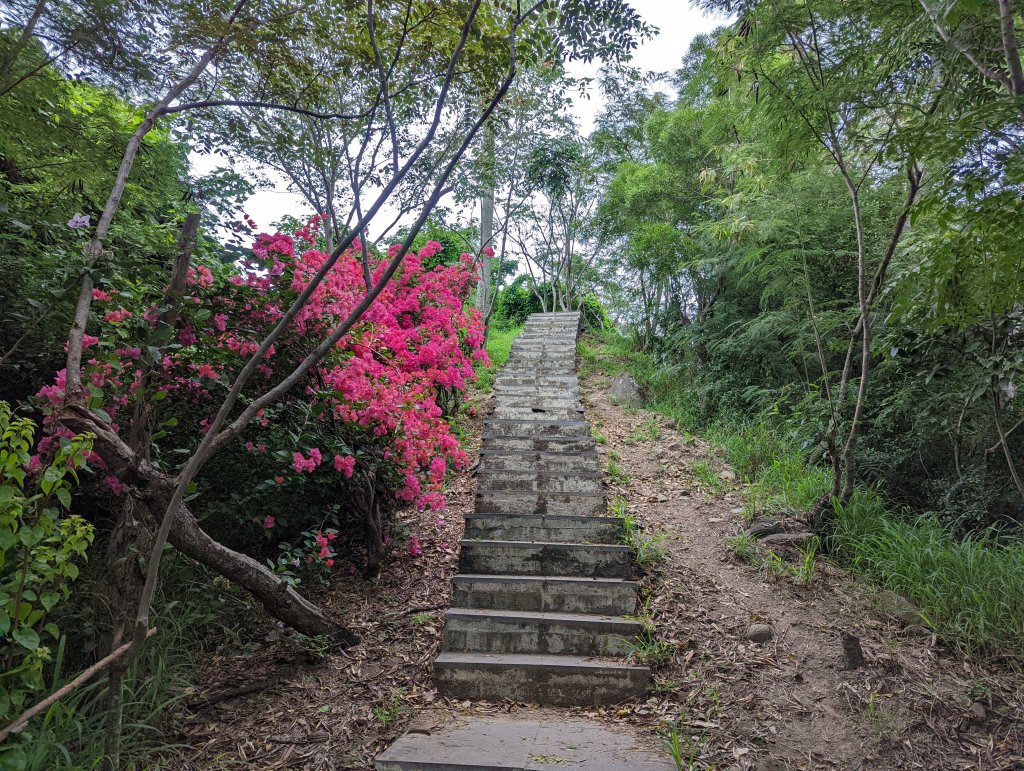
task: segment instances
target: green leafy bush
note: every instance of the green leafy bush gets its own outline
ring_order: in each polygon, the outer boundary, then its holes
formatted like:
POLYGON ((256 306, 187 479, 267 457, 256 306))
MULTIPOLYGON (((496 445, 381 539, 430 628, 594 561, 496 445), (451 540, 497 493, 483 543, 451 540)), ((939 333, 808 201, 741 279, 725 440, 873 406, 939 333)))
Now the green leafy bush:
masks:
POLYGON ((69 596, 69 585, 79 576, 79 567, 93 538, 93 527, 78 515, 70 515, 71 491, 91 449, 91 436, 85 435, 63 440, 49 465, 39 466, 31 454, 36 425, 28 418, 14 418, 7 402, 0 403, 0 617, 0 648, 3 658, 3 673, 0 677, 0 721, 6 722, 19 714, 32 693, 43 688, 44 665, 51 657, 50 644, 60 641, 60 629, 46 618, 55 607, 69 596))

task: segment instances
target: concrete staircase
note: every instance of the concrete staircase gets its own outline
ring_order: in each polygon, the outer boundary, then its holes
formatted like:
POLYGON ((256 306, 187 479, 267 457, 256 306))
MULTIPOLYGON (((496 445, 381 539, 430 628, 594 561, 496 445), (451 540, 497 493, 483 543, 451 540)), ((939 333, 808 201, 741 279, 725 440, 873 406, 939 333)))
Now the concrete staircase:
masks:
POLYGON ((493 415, 485 421, 475 513, 466 517, 465 539, 461 544, 460 574, 455 578, 452 605, 447 614, 441 653, 435 663, 435 681, 440 693, 462 699, 496 701, 506 698, 549 705, 597 705, 617 702, 644 692, 650 670, 626 662, 627 640, 643 631, 640 622, 625 617, 634 611, 637 598, 630 548, 620 544, 618 520, 608 515, 598 456, 583 414, 575 368, 575 348, 581 319, 578 313, 532 314, 495 384, 496 404, 493 415))

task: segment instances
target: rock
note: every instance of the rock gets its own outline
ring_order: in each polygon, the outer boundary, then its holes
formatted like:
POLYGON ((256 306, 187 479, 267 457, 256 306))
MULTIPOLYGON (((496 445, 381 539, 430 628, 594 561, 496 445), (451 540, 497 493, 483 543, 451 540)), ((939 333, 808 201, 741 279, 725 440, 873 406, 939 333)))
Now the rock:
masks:
POLYGON ((847 670, 853 670, 858 669, 864 666, 865 662, 861 645, 858 637, 842 630, 840 637, 842 645, 844 661, 844 665, 847 670))
POLYGON ((976 701, 971 703, 969 710, 971 717, 971 721, 979 724, 984 722, 987 717, 987 711, 982 703, 976 701))
POLYGON ((769 625, 761 623, 754 623, 749 626, 746 632, 747 639, 753 642, 762 643, 768 641, 773 635, 773 630, 769 625))
POLYGON ((761 520, 756 520, 745 530, 746 534, 757 538, 761 538, 767 535, 780 533, 784 532, 784 527, 782 523, 776 520, 770 519, 763 519, 761 520))
POLYGON ((641 396, 639 386, 633 377, 627 373, 620 373, 613 381, 608 391, 609 396, 616 402, 624 405, 639 406, 641 402, 641 396))
POLYGON ((761 543, 767 545, 793 546, 798 547, 803 546, 813 538, 813 534, 809 532, 797 532, 787 533, 773 533, 766 535, 760 539, 761 543))
POLYGON ((719 473, 718 477, 724 481, 731 482, 735 481, 737 478, 736 473, 729 469, 726 469, 719 473))

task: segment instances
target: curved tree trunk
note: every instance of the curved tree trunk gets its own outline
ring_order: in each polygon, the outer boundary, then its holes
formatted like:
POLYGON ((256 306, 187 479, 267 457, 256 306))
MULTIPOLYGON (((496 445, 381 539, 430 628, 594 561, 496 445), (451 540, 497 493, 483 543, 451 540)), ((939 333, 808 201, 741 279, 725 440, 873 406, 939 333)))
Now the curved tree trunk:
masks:
MULTIPOLYGON (((303 597, 291 586, 256 560, 223 546, 205 533, 188 507, 182 504, 174 520, 169 539, 172 545, 184 555, 197 561, 252 593, 274 617, 306 635, 330 635, 340 642, 349 645, 357 643, 358 638, 303 597)), ((164 512, 175 490, 175 479, 155 468, 150 462, 133 451, 123 440, 83 406, 68 405, 61 416, 61 423, 76 433, 90 432, 95 435, 94 450, 103 460, 108 472, 119 476, 126 484, 126 494, 132 498, 132 513, 136 515, 144 511, 164 512)), ((125 527, 130 526, 131 518, 124 517, 125 527)))

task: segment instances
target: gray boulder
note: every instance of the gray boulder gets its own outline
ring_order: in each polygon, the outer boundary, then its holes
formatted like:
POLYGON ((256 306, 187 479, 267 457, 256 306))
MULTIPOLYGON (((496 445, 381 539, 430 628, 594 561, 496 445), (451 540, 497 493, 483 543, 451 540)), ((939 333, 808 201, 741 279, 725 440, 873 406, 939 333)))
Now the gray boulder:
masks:
POLYGON ((627 373, 622 373, 613 380, 608 392, 609 396, 616 402, 624 405, 637 406, 641 405, 641 395, 639 387, 637 383, 633 377, 627 373))

